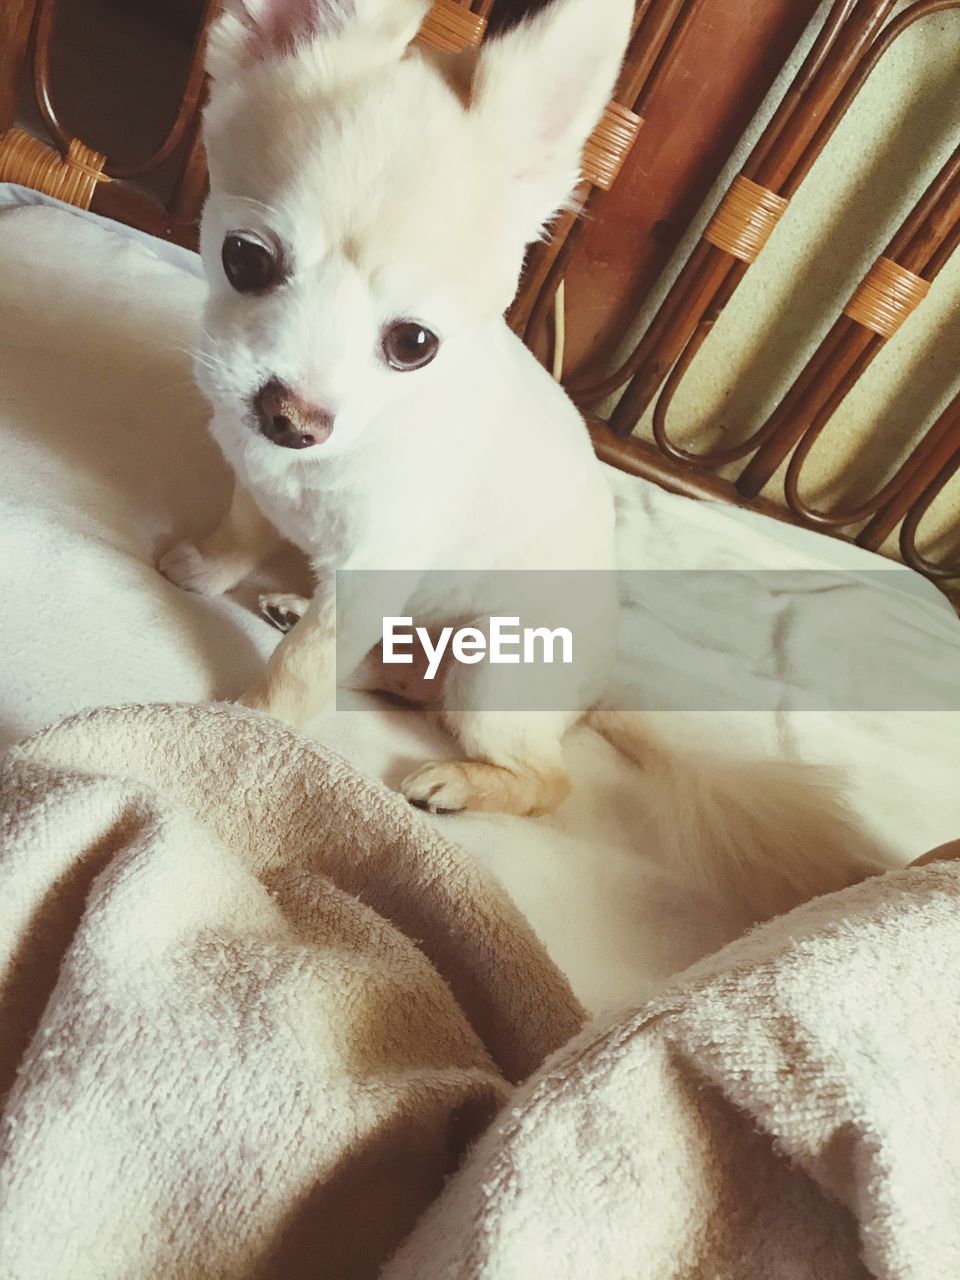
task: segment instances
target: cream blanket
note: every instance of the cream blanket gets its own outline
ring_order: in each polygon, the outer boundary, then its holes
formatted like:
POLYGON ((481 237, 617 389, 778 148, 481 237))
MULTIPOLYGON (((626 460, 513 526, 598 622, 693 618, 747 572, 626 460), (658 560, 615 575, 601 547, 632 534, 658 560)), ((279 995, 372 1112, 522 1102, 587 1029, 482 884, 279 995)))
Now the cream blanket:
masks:
POLYGON ((225 707, 152 707, 93 712, 39 735, 7 756, 0 782, 0 1093, 5 1093, 0 1174, 0 1274, 7 1280, 216 1277, 363 1277, 373 1275, 440 1189, 470 1141, 503 1103, 509 1087, 578 1030, 582 1012, 522 918, 492 882, 406 805, 322 748, 262 717, 225 707))
POLYGON ((597 1280, 957 1280, 960 1261, 960 861, 892 873, 811 903, 757 930, 694 967, 643 1008, 590 1026, 521 1090, 384 1274, 384 1280, 528 1280, 532 1277, 587 1277, 597 1280))
POLYGON ((580 1028, 582 1013, 527 926, 493 883, 406 806, 313 742, 235 707, 156 707, 95 711, 43 733, 7 756, 0 778, 0 1087, 3 1091, 0 1253, 3 1280, 279 1277, 285 1280, 352 1280, 382 1273, 393 1280, 780 1280, 956 1280, 960 1267, 960 862, 891 873, 792 912, 689 970, 646 1006, 580 1028))

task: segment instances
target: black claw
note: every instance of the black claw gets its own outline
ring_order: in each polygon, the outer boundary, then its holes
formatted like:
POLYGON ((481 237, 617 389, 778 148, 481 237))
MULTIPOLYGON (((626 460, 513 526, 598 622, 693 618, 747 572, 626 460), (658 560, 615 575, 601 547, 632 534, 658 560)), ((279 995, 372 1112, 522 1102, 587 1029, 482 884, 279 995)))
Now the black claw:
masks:
POLYGON ((262 608, 262 614, 268 622, 281 632, 285 633, 290 630, 290 626, 285 623, 284 616, 276 606, 269 605, 262 608))
POLYGON ((408 801, 411 806, 419 810, 433 814, 437 816, 449 816, 458 814, 464 811, 463 808, 456 808, 434 807, 428 798, 422 799, 414 799, 408 797, 408 801))

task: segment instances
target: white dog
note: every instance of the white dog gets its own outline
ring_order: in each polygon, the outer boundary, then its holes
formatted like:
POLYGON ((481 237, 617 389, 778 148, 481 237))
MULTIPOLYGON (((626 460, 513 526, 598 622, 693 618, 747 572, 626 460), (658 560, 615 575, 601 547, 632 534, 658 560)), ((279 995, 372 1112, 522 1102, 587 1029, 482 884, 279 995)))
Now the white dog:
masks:
MULTIPOLYGON (((210 40, 211 99, 205 120, 212 190, 203 220, 202 253, 210 285, 198 379, 214 408, 212 431, 238 477, 235 499, 224 524, 200 548, 179 547, 163 561, 164 573, 184 588, 216 594, 231 588, 270 552, 278 531, 308 554, 319 580, 317 595, 243 702, 300 725, 328 703, 335 689, 335 638, 332 579, 334 570, 402 570, 396 584, 407 596, 410 572, 425 574, 421 590, 384 611, 430 623, 489 616, 497 602, 488 598, 432 599, 430 570, 613 570, 614 524, 612 498, 576 408, 504 323, 526 249, 575 189, 583 145, 611 94, 630 28, 632 0, 563 0, 538 19, 487 45, 475 61, 437 58, 408 48, 428 8, 425 0, 230 0, 210 40)), ((568 789, 560 739, 585 706, 551 714, 480 711, 479 667, 449 685, 442 717, 467 754, 467 762, 427 765, 401 784, 410 801, 436 810, 487 809, 536 814, 555 807, 568 789)), ((355 637, 342 634, 351 608, 340 598, 339 666, 358 665, 380 636, 358 624, 355 637)), ((463 591, 482 591, 482 578, 463 575, 463 591)))
MULTIPOLYGON (((486 593, 496 570, 612 570, 615 566, 613 501, 579 413, 504 322, 528 243, 538 238, 577 186, 582 149, 611 94, 631 27, 633 0, 560 0, 473 55, 444 59, 411 47, 428 0, 229 0, 210 37, 211 100, 205 117, 211 186, 200 244, 210 287, 197 377, 213 408, 212 432, 237 475, 234 501, 222 525, 198 547, 179 545, 161 563, 166 576, 189 590, 218 594, 238 584, 284 536, 307 553, 319 579, 316 594, 243 702, 297 725, 308 721, 334 695, 337 642, 341 667, 358 667, 379 638, 342 597, 336 634, 332 573, 346 569, 402 570, 390 612, 430 624, 491 615, 498 603, 486 593), (437 598, 428 570, 478 570, 458 599, 437 598), (409 574, 426 575, 411 592, 409 574)), ((569 788, 560 741, 598 693, 586 679, 580 705, 555 713, 481 710, 472 667, 448 684, 441 716, 465 754, 463 763, 428 763, 400 784, 411 803, 437 811, 476 809, 535 814, 555 808, 569 788)), ((835 838, 823 844, 818 804, 805 791, 788 873, 797 880, 807 835, 820 842, 819 889, 835 838)), ((829 883, 852 877, 847 834, 829 883)), ((751 848, 759 842, 741 804, 733 817, 751 848)), ((630 749, 622 722, 612 735, 630 749)))

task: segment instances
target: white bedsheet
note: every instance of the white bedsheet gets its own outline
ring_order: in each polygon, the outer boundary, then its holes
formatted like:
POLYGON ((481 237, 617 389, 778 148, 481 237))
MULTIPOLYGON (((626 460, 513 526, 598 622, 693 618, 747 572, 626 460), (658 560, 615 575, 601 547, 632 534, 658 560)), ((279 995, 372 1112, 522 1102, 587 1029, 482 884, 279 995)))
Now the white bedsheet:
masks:
MULTIPOLYGON (((189 357, 202 290, 191 256, 62 207, 12 207, 0 211, 0 658, 0 742, 9 743, 80 707, 128 701, 192 700, 232 696, 248 683, 278 636, 251 611, 254 585, 218 601, 188 596, 163 580, 153 567, 157 551, 177 536, 199 535, 217 521, 230 487, 224 465, 204 429, 204 405, 191 383, 189 357)), ((653 486, 610 472, 620 502, 623 563, 642 568, 804 569, 824 574, 822 588, 767 595, 754 636, 757 661, 771 660, 786 690, 778 710, 658 715, 663 733, 726 751, 777 750, 844 766, 862 819, 906 860, 960 833, 956 780, 960 719, 959 706, 960 625, 937 592, 906 571, 890 569, 882 592, 870 587, 871 624, 845 658, 851 690, 885 673, 893 687, 910 678, 918 711, 790 711, 792 645, 820 634, 837 572, 852 575, 845 599, 886 563, 856 549, 752 515, 668 495, 653 486)), ((558 814, 541 820, 464 816, 436 821, 499 875, 590 1006, 617 1004, 725 941, 731 929, 721 904, 693 893, 644 837, 643 776, 586 729, 569 741, 576 790, 558 814)), ((419 714, 377 705, 367 710, 330 713, 316 733, 372 775, 394 782, 414 763, 452 748, 419 714)), ((637 619, 638 635, 665 640, 655 652, 669 655, 680 631, 712 661, 725 650, 722 616, 736 617, 740 607, 737 584, 719 613, 637 619)), ((635 663, 631 683, 656 689, 664 672, 648 653, 635 663)), ((294 586, 298 568, 288 556, 273 576, 294 586)), ((18 204, 19 193, 0 189, 0 203, 18 204)))

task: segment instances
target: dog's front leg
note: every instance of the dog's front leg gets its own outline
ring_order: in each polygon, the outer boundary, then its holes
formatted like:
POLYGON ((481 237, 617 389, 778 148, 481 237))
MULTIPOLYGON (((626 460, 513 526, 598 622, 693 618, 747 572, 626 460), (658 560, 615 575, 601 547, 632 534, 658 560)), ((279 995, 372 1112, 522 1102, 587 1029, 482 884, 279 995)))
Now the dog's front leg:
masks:
POLYGON ((373 648, 383 639, 384 618, 402 613, 412 595, 418 578, 407 571, 374 573, 350 572, 338 575, 335 595, 331 584, 322 585, 301 618, 277 646, 260 681, 240 698, 242 704, 262 711, 300 728, 334 701, 339 676, 346 680, 353 675, 373 648))
POLYGON ((334 696, 336 687, 336 610, 331 592, 322 592, 311 601, 306 611, 289 633, 284 636, 271 656, 262 678, 238 700, 247 707, 264 711, 278 719, 300 728, 327 706, 334 696))
POLYGON ((160 559, 158 567, 165 577, 183 589, 205 595, 219 595, 231 589, 263 562, 279 544, 279 534, 262 513, 246 489, 237 481, 228 511, 213 533, 196 545, 186 542, 176 544, 160 559))

